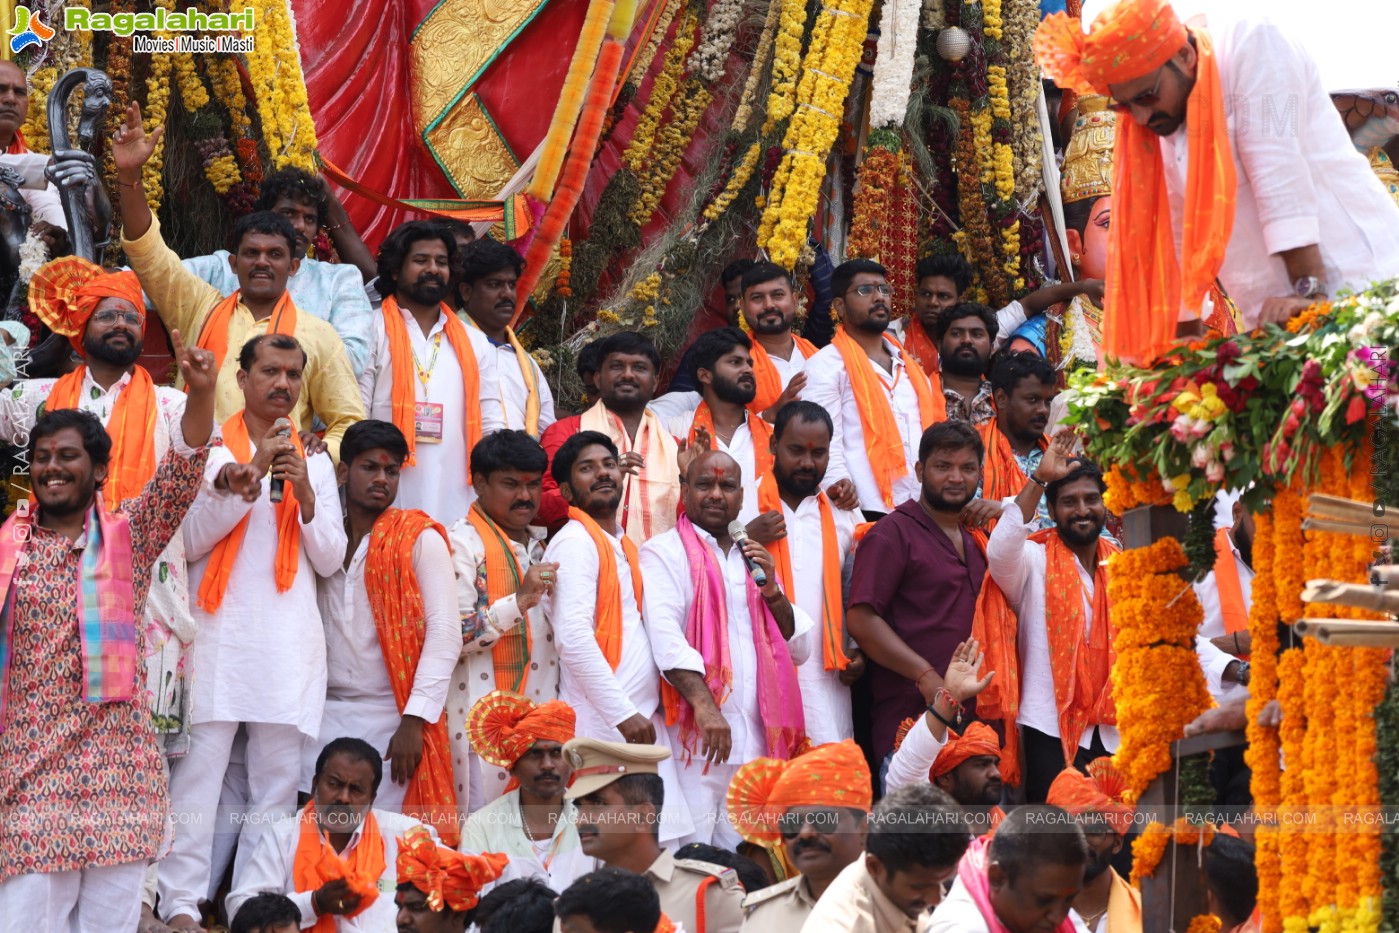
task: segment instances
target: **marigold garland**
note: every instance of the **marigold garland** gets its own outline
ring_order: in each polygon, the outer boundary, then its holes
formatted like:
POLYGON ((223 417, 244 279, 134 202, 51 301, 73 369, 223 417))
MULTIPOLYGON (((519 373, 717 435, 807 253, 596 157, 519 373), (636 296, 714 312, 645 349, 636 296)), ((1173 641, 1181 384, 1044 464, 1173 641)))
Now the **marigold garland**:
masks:
POLYGON ((1275 831, 1279 833, 1280 869, 1277 880, 1286 879, 1274 896, 1278 922, 1282 928, 1306 928, 1307 900, 1304 884, 1308 871, 1308 839, 1299 825, 1305 817, 1305 739, 1308 720, 1305 697, 1305 679, 1306 659, 1303 649, 1293 648, 1284 653, 1278 664, 1279 676, 1278 700, 1281 707, 1282 723, 1279 729, 1282 754, 1286 767, 1281 776, 1281 806, 1275 811, 1283 823, 1275 831))
POLYGON ((635 173, 640 174, 655 145, 655 138, 663 117, 680 87, 686 59, 695 42, 699 21, 697 14, 692 10, 688 10, 663 61, 662 69, 653 81, 647 104, 639 118, 628 146, 622 155, 623 163, 635 173))
POLYGON ((560 263, 554 290, 556 295, 561 298, 567 298, 572 297, 571 278, 572 254, 572 242, 570 238, 562 237, 559 244, 559 253, 560 263))
POLYGON ((210 95, 198 73, 192 53, 176 53, 171 56, 173 68, 180 90, 182 106, 187 113, 193 114, 207 106, 210 101, 210 95))
POLYGON ((1190 922, 1185 933, 1218 933, 1222 928, 1222 921, 1217 917, 1211 914, 1204 914, 1195 916, 1190 922))
MULTIPOLYGON (((744 86, 739 98, 740 102, 732 123, 731 133, 740 134, 747 132, 752 118, 758 86, 767 67, 768 61, 774 50, 774 38, 780 21, 783 4, 778 0, 768 3, 768 11, 745 82, 744 86)), ((742 189, 741 184, 735 191, 742 189)))
POLYGON ((761 154, 761 144, 756 141, 750 145, 737 165, 732 171, 725 186, 718 196, 703 210, 703 217, 710 222, 718 219, 728 208, 750 180, 761 154))
POLYGON ((244 94, 242 81, 237 64, 232 57, 214 57, 208 60, 208 72, 215 99, 226 109, 236 138, 242 138, 251 133, 251 119, 247 113, 247 101, 244 94))
POLYGON ((1173 832, 1162 823, 1152 820, 1132 843, 1132 867, 1129 883, 1134 887, 1140 890, 1142 879, 1154 876, 1155 872, 1164 856, 1168 844, 1173 838, 1173 832))
POLYGON ((859 189, 856 195, 852 219, 847 240, 847 252, 849 256, 879 260, 882 254, 883 230, 893 217, 893 194, 898 181, 902 160, 902 154, 880 144, 869 147, 859 171, 859 189))
POLYGON ((807 6, 804 0, 772 0, 781 4, 778 31, 774 45, 771 83, 762 134, 767 137, 782 122, 792 115, 796 105, 796 94, 802 62, 802 42, 805 31, 807 6))
POLYGON ((1020 203, 1031 203, 1042 189, 1042 138, 1037 105, 1042 81, 1031 49, 1033 36, 1040 20, 1040 6, 1035 0, 1004 0, 1002 18, 1012 125, 1011 146, 1014 155, 1015 195, 1020 203))
MULTIPOLYGON (((151 56, 150 73, 146 81, 147 95, 142 109, 146 133, 151 133, 155 127, 165 125, 168 117, 171 91, 171 75, 174 63, 174 55, 157 53, 151 56)), ((163 180, 163 157, 166 141, 163 134, 156 144, 152 155, 142 168, 142 181, 148 204, 152 213, 158 213, 164 195, 163 180)), ((168 13, 174 11, 175 0, 154 0, 156 6, 164 8, 168 13)), ((157 33, 157 38, 172 39, 171 33, 157 33)))
POLYGON ((275 167, 292 165, 314 175, 318 171, 315 158, 317 139, 310 111, 288 0, 247 0, 254 12, 255 49, 247 54, 247 65, 261 122, 263 137, 275 167))
POLYGON ((1275 561, 1274 568, 1277 606, 1280 619, 1289 625, 1303 616, 1301 593, 1305 582, 1301 557, 1304 552, 1304 540, 1302 528, 1303 508, 1300 479, 1295 479, 1288 487, 1279 489, 1274 495, 1272 508, 1274 517, 1275 553, 1292 555, 1292 559, 1275 561))

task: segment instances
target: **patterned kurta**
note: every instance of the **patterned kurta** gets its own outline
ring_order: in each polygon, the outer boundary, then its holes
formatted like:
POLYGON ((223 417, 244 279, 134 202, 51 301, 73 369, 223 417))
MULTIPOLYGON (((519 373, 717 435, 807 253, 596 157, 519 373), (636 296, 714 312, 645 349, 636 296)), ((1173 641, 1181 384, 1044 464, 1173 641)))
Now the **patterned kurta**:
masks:
MULTIPOLYGON (((85 701, 82 644, 78 632, 77 591, 82 553, 68 538, 35 524, 14 576, 15 599, 8 686, 0 744, 0 883, 17 874, 61 872, 152 859, 158 854, 167 820, 168 799, 160 752, 140 683, 131 701, 96 704, 85 701)), ((131 526, 136 612, 143 612, 154 564, 175 533, 200 487, 207 450, 183 457, 178 442, 141 496, 122 505, 131 526)), ((144 656, 144 632, 137 626, 138 657, 144 656)))

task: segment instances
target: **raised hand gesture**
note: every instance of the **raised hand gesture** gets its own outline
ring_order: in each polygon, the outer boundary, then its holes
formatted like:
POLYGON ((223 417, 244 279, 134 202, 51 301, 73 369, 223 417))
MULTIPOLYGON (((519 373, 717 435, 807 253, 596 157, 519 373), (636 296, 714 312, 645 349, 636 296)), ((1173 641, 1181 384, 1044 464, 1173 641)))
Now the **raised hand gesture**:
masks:
POLYGON ((186 347, 178 330, 173 328, 170 335, 173 352, 182 377, 191 395, 213 393, 217 379, 217 372, 213 352, 196 347, 186 347))
POLYGON ((983 677, 980 673, 985 660, 985 656, 976 638, 970 638, 957 646, 947 669, 943 684, 947 690, 958 703, 965 703, 985 690, 995 675, 994 671, 989 672, 983 677))
POLYGON ((164 126, 156 126, 150 134, 146 133, 142 124, 140 106, 138 102, 133 101, 126 110, 125 121, 116 131, 113 138, 112 151, 116 168, 119 173, 138 173, 154 153, 157 144, 164 132, 164 126))
POLYGON ((1076 451, 1077 438, 1072 430, 1065 428, 1056 433, 1034 473, 1046 483, 1052 483, 1064 478, 1074 469, 1078 455, 1076 451))

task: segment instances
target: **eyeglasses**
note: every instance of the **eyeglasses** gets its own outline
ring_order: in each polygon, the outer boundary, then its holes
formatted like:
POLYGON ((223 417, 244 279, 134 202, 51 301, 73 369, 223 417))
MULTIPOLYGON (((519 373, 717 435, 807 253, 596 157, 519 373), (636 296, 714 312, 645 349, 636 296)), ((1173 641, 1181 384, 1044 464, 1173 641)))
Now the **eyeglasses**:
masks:
POLYGON ((120 319, 127 324, 138 327, 142 325, 144 320, 144 315, 133 311, 120 311, 109 309, 94 313, 92 320, 99 324, 110 324, 120 319))
POLYGON ((1140 93, 1127 102, 1115 101, 1110 105, 1112 110, 1120 114, 1130 114, 1132 107, 1152 108, 1160 101, 1159 92, 1163 76, 1168 67, 1172 67, 1169 62, 1158 71, 1157 80, 1151 91, 1140 93))
POLYGON ((841 822, 841 812, 834 808, 808 810, 804 812, 787 812, 778 819, 778 831, 785 840, 798 837, 807 825, 812 825, 818 833, 829 833, 837 830, 841 822))
POLYGON ((861 297, 869 297, 877 293, 883 297, 889 297, 892 293, 892 289, 890 285, 886 284, 865 284, 847 290, 847 295, 851 290, 861 297))

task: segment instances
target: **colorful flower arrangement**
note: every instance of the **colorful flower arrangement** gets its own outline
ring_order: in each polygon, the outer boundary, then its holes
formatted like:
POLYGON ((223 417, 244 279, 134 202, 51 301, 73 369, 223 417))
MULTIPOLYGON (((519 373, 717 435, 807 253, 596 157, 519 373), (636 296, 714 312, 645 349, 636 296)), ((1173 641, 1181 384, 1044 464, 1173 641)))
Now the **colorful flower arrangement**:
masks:
POLYGON ((547 201, 552 193, 582 107, 590 76, 596 63, 612 12, 613 0, 591 0, 565 79, 562 91, 541 146, 541 153, 527 193, 538 201, 547 201))
POLYGON ((899 128, 903 125, 910 97, 919 20, 922 10, 922 0, 885 0, 881 15, 876 57, 869 102, 868 119, 871 130, 899 128))
MULTIPOLYGON (((168 117, 171 91, 170 81, 174 55, 158 54, 151 57, 149 75, 146 81, 147 94, 142 111, 146 133, 151 133, 156 127, 165 125, 168 117)), ((142 168, 142 181, 148 204, 152 213, 157 214, 165 193, 163 188, 165 138, 163 134, 156 144, 154 152, 142 168)), ((174 12, 175 0, 155 0, 156 5, 163 7, 167 12, 174 12)), ((169 33, 158 33, 159 37, 165 39, 173 38, 169 33)))
POLYGON ((694 44, 699 23, 697 13, 688 9, 663 60, 662 69, 653 81, 649 97, 622 157, 624 164, 634 173, 640 174, 654 147, 655 138, 663 116, 680 88, 686 59, 694 44))
POLYGON ((899 136, 887 130, 873 130, 859 174, 859 188, 857 192, 847 242, 848 256, 880 260, 884 253, 886 227, 894 219, 893 199, 904 161, 899 136))
POLYGON ((1010 145, 1014 155, 1015 196, 1022 205, 1032 202, 1042 189, 1042 138, 1037 106, 1042 81, 1031 48, 1032 40, 1040 18, 1040 6, 1035 0, 1002 0, 1003 34, 1012 128, 1010 145))
POLYGON ((311 117, 290 8, 287 0, 248 0, 254 12, 255 48, 246 57, 262 128, 263 137, 275 168, 290 164, 312 174, 316 173, 316 132, 311 117))
POLYGON ((559 244, 559 255, 560 263, 554 289, 555 294, 564 299, 572 297, 571 278, 572 254, 572 242, 570 238, 562 237, 559 244))

